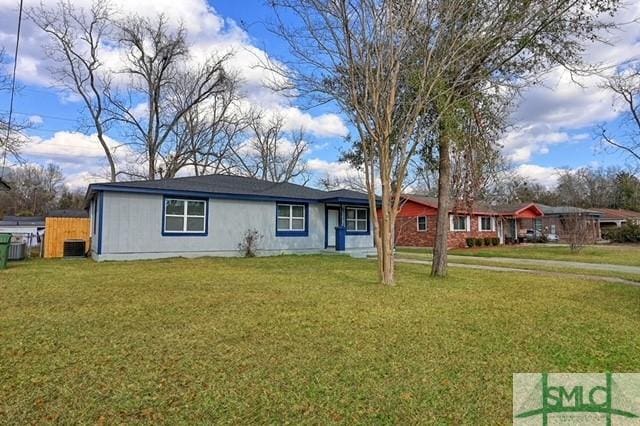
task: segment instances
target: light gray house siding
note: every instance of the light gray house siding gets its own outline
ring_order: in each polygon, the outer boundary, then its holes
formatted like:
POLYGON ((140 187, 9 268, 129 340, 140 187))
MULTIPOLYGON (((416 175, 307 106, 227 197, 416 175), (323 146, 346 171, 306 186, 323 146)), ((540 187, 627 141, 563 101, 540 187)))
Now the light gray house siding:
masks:
MULTIPOLYGON (((255 229, 263 236, 258 245, 260 254, 265 255, 285 253, 310 253, 325 250, 325 204, 321 202, 308 202, 308 236, 276 236, 276 201, 257 201, 208 198, 208 231, 206 236, 173 236, 163 235, 163 210, 164 196, 157 194, 114 192, 100 192, 91 207, 93 233, 93 222, 102 218, 102 223, 97 223, 98 230, 92 239, 92 254, 95 260, 125 260, 173 257, 222 256, 236 256, 240 254, 238 246, 247 230, 255 229), (95 214, 100 197, 102 197, 102 214, 95 214)), ((368 235, 347 235, 345 248, 373 248, 373 239, 371 231, 368 235)))

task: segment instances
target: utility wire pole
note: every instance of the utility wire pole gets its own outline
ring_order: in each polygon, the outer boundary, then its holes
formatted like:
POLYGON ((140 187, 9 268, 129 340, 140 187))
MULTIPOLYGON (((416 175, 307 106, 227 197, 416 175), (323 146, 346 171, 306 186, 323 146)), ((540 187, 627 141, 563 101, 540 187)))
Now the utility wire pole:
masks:
POLYGON ((3 153, 2 166, 0 169, 0 178, 4 177, 9 141, 11 130, 15 90, 16 72, 19 48, 23 7, 23 0, 20 0, 19 9, 17 30, 12 77, 9 112, 6 135, 3 153))

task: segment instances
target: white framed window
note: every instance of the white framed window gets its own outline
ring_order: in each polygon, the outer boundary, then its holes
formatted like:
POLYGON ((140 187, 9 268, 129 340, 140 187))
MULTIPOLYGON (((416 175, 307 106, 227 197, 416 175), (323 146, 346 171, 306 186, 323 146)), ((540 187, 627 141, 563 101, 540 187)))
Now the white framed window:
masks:
POLYGON ((203 200, 178 199, 172 198, 165 198, 164 203, 164 227, 163 232, 172 234, 174 233, 178 234, 180 233, 185 234, 189 233, 202 234, 206 234, 207 201, 203 200))
POLYGON ((417 231, 422 232, 427 231, 428 221, 427 217, 425 216, 418 216, 417 219, 417 231))
POLYGON ((353 232, 368 232, 368 208, 363 208, 347 207, 345 211, 346 217, 346 230, 353 232))
POLYGON ((494 218, 489 216, 483 216, 479 217, 479 230, 484 232, 489 231, 493 231, 495 228, 494 222, 494 218))
POLYGON ((277 219, 276 232, 305 232, 306 228, 306 206, 302 204, 279 204, 277 206, 277 219))
POLYGON ((453 231, 469 231, 469 216, 459 215, 450 215, 450 229, 453 231))

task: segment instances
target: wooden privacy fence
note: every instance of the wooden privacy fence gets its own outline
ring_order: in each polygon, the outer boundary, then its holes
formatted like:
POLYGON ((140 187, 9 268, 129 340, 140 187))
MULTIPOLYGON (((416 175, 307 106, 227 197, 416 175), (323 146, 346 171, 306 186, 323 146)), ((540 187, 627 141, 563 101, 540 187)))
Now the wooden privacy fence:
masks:
POLYGON ((85 250, 89 250, 90 244, 90 218, 66 217, 47 217, 45 221, 44 258, 58 258, 64 256, 64 245, 65 241, 79 241, 81 240, 85 242, 85 250))

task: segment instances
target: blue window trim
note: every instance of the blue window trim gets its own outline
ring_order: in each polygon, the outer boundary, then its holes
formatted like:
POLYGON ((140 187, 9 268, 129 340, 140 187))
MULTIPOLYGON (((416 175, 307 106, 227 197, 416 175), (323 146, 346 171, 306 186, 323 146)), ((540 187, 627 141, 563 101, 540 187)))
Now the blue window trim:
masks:
POLYGON ((328 244, 328 237, 329 233, 328 224, 328 214, 329 210, 337 210, 338 212, 338 226, 341 226, 342 218, 341 210, 340 206, 329 206, 325 205, 325 230, 324 245, 325 249, 329 247, 328 244))
POLYGON ((367 231, 352 231, 346 230, 346 236, 354 235, 352 236, 359 235, 370 235, 371 226, 370 213, 370 209, 368 206, 356 205, 346 205, 344 207, 345 223, 344 221, 346 227, 346 219, 347 209, 351 208, 360 209, 366 209, 367 217, 367 231))
POLYGON ((162 236, 177 237, 204 237, 208 236, 209 210, 209 198, 199 197, 186 196, 168 195, 163 195, 162 204, 162 211, 161 232, 162 236), (165 222, 166 200, 171 199, 201 201, 205 201, 205 228, 204 232, 181 232, 165 231, 165 222))
POLYGON ((309 234, 309 204, 305 202, 279 201, 275 203, 275 237, 307 237, 309 234), (305 229, 302 231, 279 231, 277 226, 278 214, 278 205, 300 205, 304 206, 305 216, 305 229))

